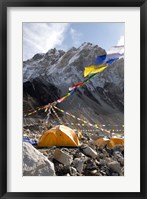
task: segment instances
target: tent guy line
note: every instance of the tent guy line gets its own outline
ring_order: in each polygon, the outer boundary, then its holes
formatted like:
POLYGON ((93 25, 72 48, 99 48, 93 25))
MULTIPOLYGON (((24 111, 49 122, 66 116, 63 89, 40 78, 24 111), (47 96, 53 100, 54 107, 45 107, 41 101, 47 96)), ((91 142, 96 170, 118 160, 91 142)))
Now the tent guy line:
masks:
POLYGON ((102 131, 104 131, 110 134, 111 132, 109 130, 103 129, 103 128, 96 124, 94 124, 94 125, 89 122, 86 121, 78 117, 74 116, 74 115, 63 110, 58 108, 59 107, 54 106, 55 109, 73 118, 79 121, 84 123, 85 124, 86 124, 91 127, 93 127, 102 131))
POLYGON ((33 111, 26 114, 23 116, 29 116, 36 113, 38 112, 36 111, 45 110, 45 112, 51 107, 53 107, 57 105, 57 104, 62 102, 67 98, 72 95, 77 91, 77 88, 82 86, 97 74, 98 73, 94 74, 89 77, 85 80, 84 81, 74 85, 71 87, 69 87, 69 92, 65 95, 57 100, 46 105, 42 107, 37 107, 35 111, 34 109, 33 111))

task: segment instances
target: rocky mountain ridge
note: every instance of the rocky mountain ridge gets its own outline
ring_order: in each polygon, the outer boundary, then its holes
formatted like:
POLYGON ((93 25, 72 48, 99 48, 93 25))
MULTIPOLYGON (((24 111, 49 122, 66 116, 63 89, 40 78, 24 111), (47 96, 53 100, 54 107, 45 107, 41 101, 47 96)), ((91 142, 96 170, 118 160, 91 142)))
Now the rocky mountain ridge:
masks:
MULTIPOLYGON (((54 101, 63 96, 68 92, 68 88, 84 80, 83 73, 84 67, 90 64, 94 63, 97 56, 101 55, 106 54, 106 51, 97 45, 85 42, 78 48, 72 48, 66 52, 62 50, 52 49, 44 54, 37 54, 33 56, 33 58, 23 62, 23 78, 24 100, 24 113, 27 113, 30 109, 47 104, 54 101)), ((122 58, 116 61, 105 70, 101 73, 97 75, 82 87, 78 89, 76 93, 60 104, 59 103, 59 107, 78 116, 82 117, 87 120, 94 123, 102 123, 107 122, 123 124, 124 98, 124 59, 122 55, 122 58)), ((114 53, 119 53, 116 49, 114 53)))

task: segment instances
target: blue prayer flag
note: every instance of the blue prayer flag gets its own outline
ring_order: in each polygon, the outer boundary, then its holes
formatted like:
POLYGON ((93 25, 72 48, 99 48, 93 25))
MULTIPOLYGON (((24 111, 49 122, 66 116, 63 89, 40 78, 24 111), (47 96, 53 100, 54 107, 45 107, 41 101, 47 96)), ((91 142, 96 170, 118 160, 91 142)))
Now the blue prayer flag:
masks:
POLYGON ((106 54, 104 55, 97 56, 95 63, 97 65, 102 64, 106 58, 106 54))

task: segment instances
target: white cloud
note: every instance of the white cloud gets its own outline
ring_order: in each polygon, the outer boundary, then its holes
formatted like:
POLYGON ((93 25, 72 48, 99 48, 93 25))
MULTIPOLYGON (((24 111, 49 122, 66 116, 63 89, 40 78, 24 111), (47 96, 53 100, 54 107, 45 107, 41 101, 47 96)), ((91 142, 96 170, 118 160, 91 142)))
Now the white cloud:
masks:
POLYGON ((80 39, 82 35, 81 33, 80 33, 76 30, 72 28, 71 27, 70 32, 73 44, 75 47, 79 45, 80 43, 80 39))
POLYGON ((69 25, 68 23, 24 23, 23 26, 23 59, 25 60, 31 58, 34 54, 39 53, 44 53, 48 51, 50 49, 58 46, 61 45, 64 40, 65 35, 69 25))
POLYGON ((121 46, 124 45, 124 36, 122 35, 118 41, 117 46, 121 46))

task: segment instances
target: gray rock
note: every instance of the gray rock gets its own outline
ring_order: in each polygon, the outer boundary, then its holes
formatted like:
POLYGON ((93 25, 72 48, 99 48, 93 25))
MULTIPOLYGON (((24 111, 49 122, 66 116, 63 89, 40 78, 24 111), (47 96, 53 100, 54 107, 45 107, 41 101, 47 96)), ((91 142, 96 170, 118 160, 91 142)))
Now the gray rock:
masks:
POLYGON ((121 170, 121 171, 120 175, 123 176, 124 176, 124 166, 121 170))
POLYGON ((105 176, 106 176, 106 172, 102 170, 101 169, 100 173, 105 176))
POLYGON ((106 175, 108 176, 112 175, 110 173, 110 171, 107 167, 106 170, 106 175))
POLYGON ((69 149, 67 148, 62 148, 62 152, 69 153, 69 149))
POLYGON ((55 175, 54 164, 50 161, 44 155, 34 148, 31 144, 24 142, 23 145, 23 175, 26 176, 53 176, 55 175))
POLYGON ((77 171, 74 167, 70 167, 70 173, 72 176, 76 176, 77 172, 77 171))
POLYGON ((75 156, 74 154, 75 158, 82 158, 87 157, 82 153, 80 152, 76 152, 75 156))
POLYGON ((104 154, 102 153, 100 153, 99 156, 99 158, 104 158, 104 154))
POLYGON ((119 173, 120 175, 121 169, 120 163, 116 162, 118 161, 113 161, 113 162, 108 163, 108 167, 115 172, 119 173))
POLYGON ((93 170, 98 169, 98 167, 95 162, 95 160, 89 158, 86 162, 86 167, 85 171, 86 169, 89 170, 93 170))
POLYGON ((113 159, 109 158, 106 157, 105 159, 107 163, 109 163, 113 161, 111 160, 113 159))
POLYGON ((79 173, 82 173, 84 166, 84 164, 85 160, 83 159, 75 158, 73 162, 74 167, 76 168, 79 173))
POLYGON ((94 170, 90 171, 91 174, 94 175, 98 173, 98 170, 94 170))
POLYGON ((118 176, 118 173, 112 173, 112 176, 118 176))
POLYGON ((81 145, 81 148, 84 154, 91 157, 95 159, 97 156, 98 155, 96 151, 87 145, 83 145, 82 147, 81 145))
POLYGON ((119 151, 115 151, 114 153, 114 157, 118 159, 119 158, 122 156, 120 152, 119 151))
POLYGON ((58 149, 56 149, 54 153, 54 159, 55 159, 61 163, 65 165, 70 165, 71 164, 73 160, 73 156, 70 155, 58 149))
POLYGON ((106 160, 102 159, 99 160, 100 164, 100 165, 105 166, 106 164, 106 160))
POLYGON ((101 165, 99 161, 97 160, 95 160, 96 165, 100 166, 101 165))
POLYGON ((122 157, 121 156, 118 160, 123 167, 124 165, 124 158, 122 157))
POLYGON ((27 129, 24 131, 28 134, 30 134, 31 133, 30 129, 27 129))

